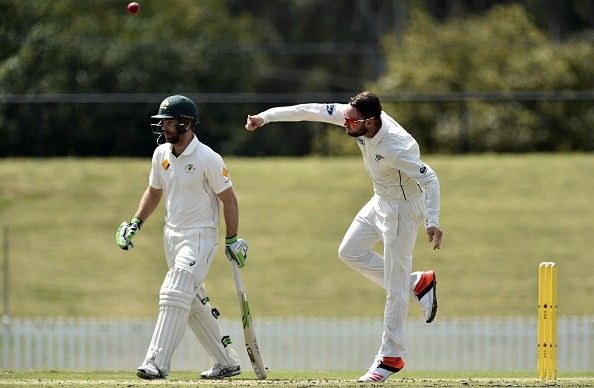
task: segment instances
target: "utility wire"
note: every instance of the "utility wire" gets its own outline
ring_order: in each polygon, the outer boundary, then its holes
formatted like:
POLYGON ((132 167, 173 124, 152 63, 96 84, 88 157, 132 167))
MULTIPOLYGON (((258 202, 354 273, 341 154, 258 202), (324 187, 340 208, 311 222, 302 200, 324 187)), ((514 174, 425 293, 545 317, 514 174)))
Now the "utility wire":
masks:
MULTIPOLYGON (((508 91, 420 92, 406 91, 378 95, 383 102, 451 102, 474 101, 497 102, 526 101, 594 101, 594 90, 549 90, 547 91, 508 91)), ((0 95, 0 104, 61 104, 65 103, 88 104, 141 103, 151 103, 160 102, 171 93, 85 93, 81 94, 69 93, 50 93, 46 94, 8 94, 0 95)), ((185 93, 186 96, 202 103, 288 103, 311 102, 346 102, 358 92, 354 91, 350 93, 335 93, 331 92, 311 93, 268 93, 246 92, 218 93, 185 93)))

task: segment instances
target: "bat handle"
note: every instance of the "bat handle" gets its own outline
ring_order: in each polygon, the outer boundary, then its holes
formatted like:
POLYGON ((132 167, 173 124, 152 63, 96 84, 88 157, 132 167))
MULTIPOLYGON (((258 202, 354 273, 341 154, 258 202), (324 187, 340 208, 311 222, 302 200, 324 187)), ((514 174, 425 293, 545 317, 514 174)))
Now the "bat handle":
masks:
POLYGON ((237 291, 240 292, 244 292, 243 282, 242 281, 238 264, 233 260, 231 260, 234 277, 237 291))

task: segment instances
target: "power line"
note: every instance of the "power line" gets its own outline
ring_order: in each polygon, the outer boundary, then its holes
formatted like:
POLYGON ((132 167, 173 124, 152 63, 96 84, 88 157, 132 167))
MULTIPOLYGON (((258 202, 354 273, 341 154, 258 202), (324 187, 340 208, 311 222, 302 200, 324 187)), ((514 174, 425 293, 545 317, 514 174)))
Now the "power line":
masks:
MULTIPOLYGON (((480 101, 489 102, 534 101, 594 101, 594 90, 550 90, 548 91, 475 91, 453 92, 449 91, 439 92, 401 92, 379 95, 383 102, 449 102, 480 101)), ((172 93, 48 93, 44 94, 8 94, 0 95, 0 104, 50 104, 54 103, 99 104, 128 103, 156 103, 160 102, 172 93)), ((309 102, 344 102, 357 93, 332 92, 310 93, 268 93, 246 92, 235 92, 231 93, 185 93, 185 95, 201 103, 286 103, 309 102)))

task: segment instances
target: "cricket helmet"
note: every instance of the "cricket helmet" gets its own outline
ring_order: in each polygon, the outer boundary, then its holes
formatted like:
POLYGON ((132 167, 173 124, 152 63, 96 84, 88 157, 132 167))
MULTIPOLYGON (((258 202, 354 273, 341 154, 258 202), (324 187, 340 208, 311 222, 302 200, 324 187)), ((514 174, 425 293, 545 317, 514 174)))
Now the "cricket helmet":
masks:
POLYGON ((182 95, 175 95, 167 97, 163 100, 156 115, 151 116, 151 119, 155 122, 151 124, 152 131, 159 145, 164 142, 164 134, 162 124, 162 120, 167 119, 174 119, 178 120, 177 126, 177 134, 184 134, 188 129, 181 119, 190 119, 194 127, 199 123, 199 118, 197 105, 190 99, 182 95))

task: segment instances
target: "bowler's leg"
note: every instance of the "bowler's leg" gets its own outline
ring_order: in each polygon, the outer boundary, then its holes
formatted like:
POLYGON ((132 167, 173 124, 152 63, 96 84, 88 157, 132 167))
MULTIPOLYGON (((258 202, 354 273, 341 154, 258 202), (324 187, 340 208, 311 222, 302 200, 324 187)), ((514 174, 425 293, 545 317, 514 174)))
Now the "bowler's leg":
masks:
POLYGON ((404 339, 404 327, 408 313, 413 250, 419 227, 422 221, 423 207, 422 198, 418 197, 407 202, 398 204, 397 217, 389 219, 389 226, 384 236, 385 277, 386 287, 386 304, 384 314, 384 331, 382 339, 382 344, 378 352, 378 357, 403 357, 407 354, 404 339))
POLYGON ((384 258, 373 250, 374 245, 381 240, 381 235, 373 223, 373 219, 374 215, 372 202, 370 200, 359 212, 348 229, 339 247, 338 254, 339 258, 346 264, 381 287, 385 289, 384 276, 384 258))

